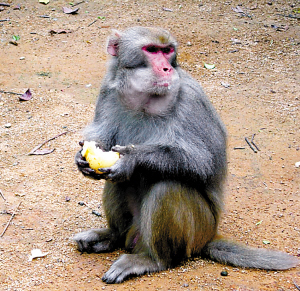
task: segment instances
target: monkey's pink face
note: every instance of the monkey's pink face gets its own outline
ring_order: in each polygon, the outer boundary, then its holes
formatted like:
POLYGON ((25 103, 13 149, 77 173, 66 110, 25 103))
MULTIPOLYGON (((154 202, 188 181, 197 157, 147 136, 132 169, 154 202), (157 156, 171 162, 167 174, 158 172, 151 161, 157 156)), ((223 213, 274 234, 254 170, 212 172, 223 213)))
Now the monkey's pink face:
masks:
POLYGON ((142 111, 152 115, 161 115, 168 111, 174 103, 176 99, 180 84, 178 74, 176 70, 170 63, 176 53, 172 46, 167 46, 149 45, 142 48, 142 50, 146 60, 146 66, 138 67, 127 73, 127 78, 128 82, 126 89, 122 88, 123 101, 128 108, 138 111, 142 111))
POLYGON ((170 63, 171 58, 172 58, 175 53, 174 47, 170 46, 162 47, 155 45, 149 45, 142 48, 142 49, 145 55, 152 67, 154 74, 155 74, 160 78, 166 81, 166 84, 172 75, 174 70, 170 63))

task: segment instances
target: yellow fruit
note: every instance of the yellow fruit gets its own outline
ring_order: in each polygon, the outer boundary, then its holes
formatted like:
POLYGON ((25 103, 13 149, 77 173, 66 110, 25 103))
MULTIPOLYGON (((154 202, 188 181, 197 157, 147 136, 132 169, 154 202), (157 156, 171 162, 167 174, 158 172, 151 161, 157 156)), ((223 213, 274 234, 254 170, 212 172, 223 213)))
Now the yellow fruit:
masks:
POLYGON ((106 168, 111 166, 115 164, 118 159, 120 158, 119 153, 110 151, 109 152, 105 152, 101 150, 102 149, 96 147, 96 143, 93 141, 85 141, 83 147, 81 154, 89 163, 90 168, 94 169, 96 173, 102 174, 101 173, 101 172, 97 170, 100 168, 106 168))

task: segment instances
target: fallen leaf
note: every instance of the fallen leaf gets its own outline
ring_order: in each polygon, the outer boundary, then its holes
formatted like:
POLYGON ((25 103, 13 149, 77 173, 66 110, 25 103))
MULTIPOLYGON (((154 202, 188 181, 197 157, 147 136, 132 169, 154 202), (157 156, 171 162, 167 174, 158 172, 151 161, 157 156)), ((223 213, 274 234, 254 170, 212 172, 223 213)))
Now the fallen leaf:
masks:
POLYGON ((45 4, 45 5, 49 4, 50 0, 39 0, 39 3, 45 4))
POLYGON ((258 4, 256 3, 248 9, 253 10, 254 10, 258 8, 258 4))
POLYGON ((51 153, 56 149, 44 149, 40 150, 35 150, 35 151, 30 154, 32 155, 46 155, 51 153))
POLYGON ((63 12, 66 14, 76 14, 78 12, 79 8, 72 9, 67 7, 63 7, 63 12))
POLYGON ((31 89, 27 89, 27 91, 23 94, 19 96, 19 100, 22 101, 30 101, 28 100, 32 99, 32 94, 30 90, 31 89))
POLYGON ((232 8, 233 11, 239 13, 244 13, 244 12, 241 8, 240 6, 236 6, 235 8, 232 8))
POLYGON ((13 10, 20 10, 21 8, 20 4, 17 4, 14 8, 13 6, 13 10))
POLYGON ((14 42, 15 40, 15 42, 19 40, 20 40, 20 36, 16 35, 13 35, 12 38, 14 42))
POLYGON ((263 240, 263 244, 270 244, 270 241, 266 240, 263 240))
POLYGON ((43 252, 39 249, 34 249, 31 251, 31 255, 29 257, 29 261, 31 261, 36 258, 44 257, 49 253, 41 253, 43 252))
POLYGON ((169 8, 163 7, 162 6, 162 10, 165 11, 169 12, 173 12, 173 10, 169 8))
POLYGON ((205 62, 204 66, 205 68, 210 69, 214 69, 215 68, 215 64, 206 64, 205 62))
POLYGON ((262 223, 262 219, 261 221, 258 222, 254 225, 260 225, 262 223))

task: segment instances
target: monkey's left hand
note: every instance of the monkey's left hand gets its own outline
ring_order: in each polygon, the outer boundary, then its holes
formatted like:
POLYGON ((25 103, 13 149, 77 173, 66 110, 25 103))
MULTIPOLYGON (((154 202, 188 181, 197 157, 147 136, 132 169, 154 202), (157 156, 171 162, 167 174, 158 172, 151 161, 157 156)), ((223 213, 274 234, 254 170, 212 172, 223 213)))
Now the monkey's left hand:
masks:
POLYGON ((98 180, 103 179, 103 174, 97 174, 94 170, 89 167, 89 163, 86 160, 82 155, 81 152, 83 150, 80 150, 76 153, 75 158, 75 162, 78 168, 82 173, 86 177, 98 180))
POLYGON ((117 145, 111 148, 111 150, 120 154, 120 159, 112 166, 108 168, 102 168, 98 169, 99 171, 103 173, 104 174, 100 174, 104 177, 104 179, 114 182, 123 182, 129 179, 132 174, 134 166, 133 156, 129 154, 131 154, 135 148, 133 145, 125 146, 121 146, 117 145))

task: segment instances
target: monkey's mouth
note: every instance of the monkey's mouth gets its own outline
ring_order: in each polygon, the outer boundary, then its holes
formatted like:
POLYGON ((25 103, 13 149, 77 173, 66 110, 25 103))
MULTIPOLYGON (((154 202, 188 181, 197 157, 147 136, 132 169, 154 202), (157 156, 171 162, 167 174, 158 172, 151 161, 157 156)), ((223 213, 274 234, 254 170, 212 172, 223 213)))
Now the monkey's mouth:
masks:
POLYGON ((169 90, 171 86, 169 82, 165 81, 161 81, 159 82, 154 82, 153 85, 157 87, 167 87, 169 90))

